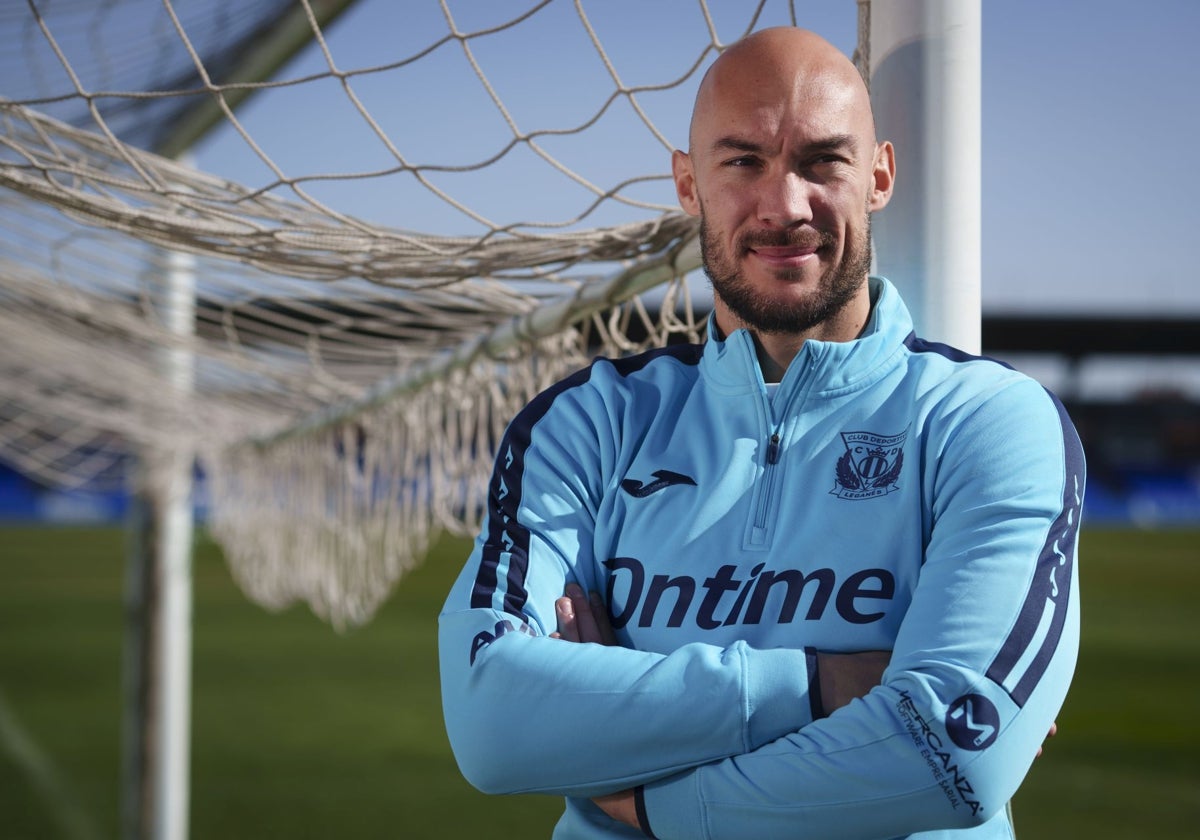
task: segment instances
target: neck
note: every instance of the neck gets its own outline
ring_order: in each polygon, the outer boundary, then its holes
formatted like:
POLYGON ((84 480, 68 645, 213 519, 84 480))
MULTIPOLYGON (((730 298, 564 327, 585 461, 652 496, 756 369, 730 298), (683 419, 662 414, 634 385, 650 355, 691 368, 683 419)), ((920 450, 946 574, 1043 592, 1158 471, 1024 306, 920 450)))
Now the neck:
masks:
POLYGON ((794 357, 798 354, 807 338, 796 339, 776 334, 764 334, 750 330, 753 337, 759 364, 765 383, 775 383, 780 381, 794 357))

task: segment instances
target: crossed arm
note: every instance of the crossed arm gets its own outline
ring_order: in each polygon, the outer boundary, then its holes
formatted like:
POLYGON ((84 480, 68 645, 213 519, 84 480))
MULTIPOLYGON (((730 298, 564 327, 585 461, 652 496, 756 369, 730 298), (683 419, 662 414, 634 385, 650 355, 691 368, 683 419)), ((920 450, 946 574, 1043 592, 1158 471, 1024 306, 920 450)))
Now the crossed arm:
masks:
MULTIPOLYGON (((890 657, 888 651, 870 651, 851 654, 818 653, 818 667, 822 707, 829 713, 866 694, 873 687, 879 684, 890 657)), ((610 625, 606 610, 597 592, 586 595, 577 584, 569 584, 564 595, 554 603, 559 630, 550 636, 569 642, 616 645, 617 641, 610 625)), ((639 822, 634 791, 627 789, 610 794, 594 797, 592 801, 611 818, 636 828, 642 828, 639 822)), ((1052 723, 1046 737, 1051 738, 1057 734, 1057 723, 1052 723)), ((1037 756, 1042 756, 1043 747, 1038 747, 1037 756)))
MULTIPOLYGON (((890 657, 888 651, 869 651, 860 653, 842 654, 817 652, 821 706, 827 714, 866 694, 871 688, 879 684, 890 657)), ((566 586, 566 593, 555 602, 555 611, 559 629, 551 637, 573 642, 589 642, 604 645, 616 645, 617 641, 609 623, 607 613, 598 594, 594 592, 585 595, 581 587, 573 583, 566 586)))
MULTIPOLYGON (((490 558, 468 563, 443 612, 441 653, 448 733, 464 773, 479 789, 492 793, 544 792, 592 801, 616 819, 637 825, 636 803, 660 836, 744 836, 751 825, 758 836, 888 836, 933 828, 971 827, 1002 812, 1051 725, 1069 683, 1078 636, 1077 584, 1072 565, 1082 473, 1066 475, 1075 503, 1059 510, 1054 483, 1026 481, 1032 466, 1012 463, 1015 452, 1036 463, 1053 462, 1053 449, 1045 453, 1004 424, 1006 446, 960 440, 972 454, 968 470, 941 454, 936 527, 883 677, 884 653, 871 670, 869 654, 821 655, 798 649, 755 649, 740 641, 726 648, 695 642, 664 653, 603 647, 612 633, 580 588, 561 599, 567 581, 595 587, 590 565, 570 562, 579 548, 559 506, 530 516, 529 543, 516 554, 494 545, 490 558), (504 586, 510 563, 530 570, 513 603, 504 586), (579 749, 580 739, 603 749, 579 749), (885 798, 889 807, 864 807, 885 798)), ((1003 413, 1008 406, 995 396, 988 413, 1003 413)), ((542 499, 531 491, 522 496, 531 505, 542 499)))
MULTIPOLYGON (((879 684, 890 657, 888 651, 870 651, 856 654, 833 654, 817 653, 821 706, 828 713, 867 693, 873 687, 879 684)), ((551 637, 571 642, 616 645, 617 641, 610 625, 604 605, 596 591, 586 595, 577 584, 569 584, 564 595, 555 602, 555 611, 559 629, 551 637)), ((634 790, 628 789, 614 793, 593 798, 593 802, 611 818, 639 829, 634 790)))

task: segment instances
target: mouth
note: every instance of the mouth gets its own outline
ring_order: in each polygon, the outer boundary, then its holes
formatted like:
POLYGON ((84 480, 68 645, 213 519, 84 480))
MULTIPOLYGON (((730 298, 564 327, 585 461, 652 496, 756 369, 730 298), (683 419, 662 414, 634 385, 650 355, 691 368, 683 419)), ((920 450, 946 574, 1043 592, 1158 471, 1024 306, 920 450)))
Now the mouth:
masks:
POLYGON ((751 258, 770 269, 787 271, 806 266, 818 260, 823 252, 836 244, 836 238, 828 233, 812 227, 785 231, 748 231, 741 238, 740 244, 743 255, 751 258))
POLYGON ((817 259, 819 245, 759 245, 748 247, 747 252, 770 267, 779 268, 797 268, 817 259))
POLYGON ((749 247, 750 253, 767 263, 778 265, 800 265, 817 256, 817 245, 759 245, 749 247))

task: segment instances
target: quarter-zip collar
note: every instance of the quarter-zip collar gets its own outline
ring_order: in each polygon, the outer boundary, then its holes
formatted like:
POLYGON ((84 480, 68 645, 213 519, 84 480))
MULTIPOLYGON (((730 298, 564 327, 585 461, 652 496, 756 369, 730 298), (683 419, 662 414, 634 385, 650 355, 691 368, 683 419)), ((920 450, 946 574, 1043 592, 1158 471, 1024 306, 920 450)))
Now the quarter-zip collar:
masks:
MULTIPOLYGON (((807 340, 787 368, 775 396, 775 405, 787 405, 796 389, 803 385, 809 397, 829 397, 858 390, 872 383, 898 363, 904 351, 904 341, 913 329, 911 316, 895 288, 886 278, 873 276, 868 279, 872 307, 866 327, 858 338, 845 342, 807 340)), ((702 368, 711 386, 732 397, 765 392, 765 386, 752 336, 746 329, 738 329, 722 339, 713 314, 709 314, 709 340, 705 347, 702 368)))

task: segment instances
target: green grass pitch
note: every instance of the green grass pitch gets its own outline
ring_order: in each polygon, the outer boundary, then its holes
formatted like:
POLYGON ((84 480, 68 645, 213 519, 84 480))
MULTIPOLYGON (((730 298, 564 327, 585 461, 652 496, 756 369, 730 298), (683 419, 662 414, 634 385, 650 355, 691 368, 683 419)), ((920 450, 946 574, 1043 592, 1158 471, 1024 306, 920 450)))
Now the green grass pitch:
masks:
MULTIPOLYGON (((195 577, 191 834, 193 838, 511 838, 548 837, 561 805, 550 797, 487 797, 472 790, 458 775, 442 728, 436 668, 436 612, 468 546, 462 541, 444 540, 421 567, 404 579, 381 613, 364 628, 339 635, 299 606, 274 614, 248 602, 232 582, 217 549, 205 541, 196 548, 195 577)), ((1200 828, 1200 615, 1194 603, 1200 588, 1200 531, 1089 530, 1081 539, 1084 634, 1079 668, 1055 738, 1015 799, 1015 817, 1022 838, 1192 838, 1200 828)), ((0 836, 14 840, 65 837, 115 838, 118 832, 123 537, 118 529, 48 529, 0 527, 0 836)))

